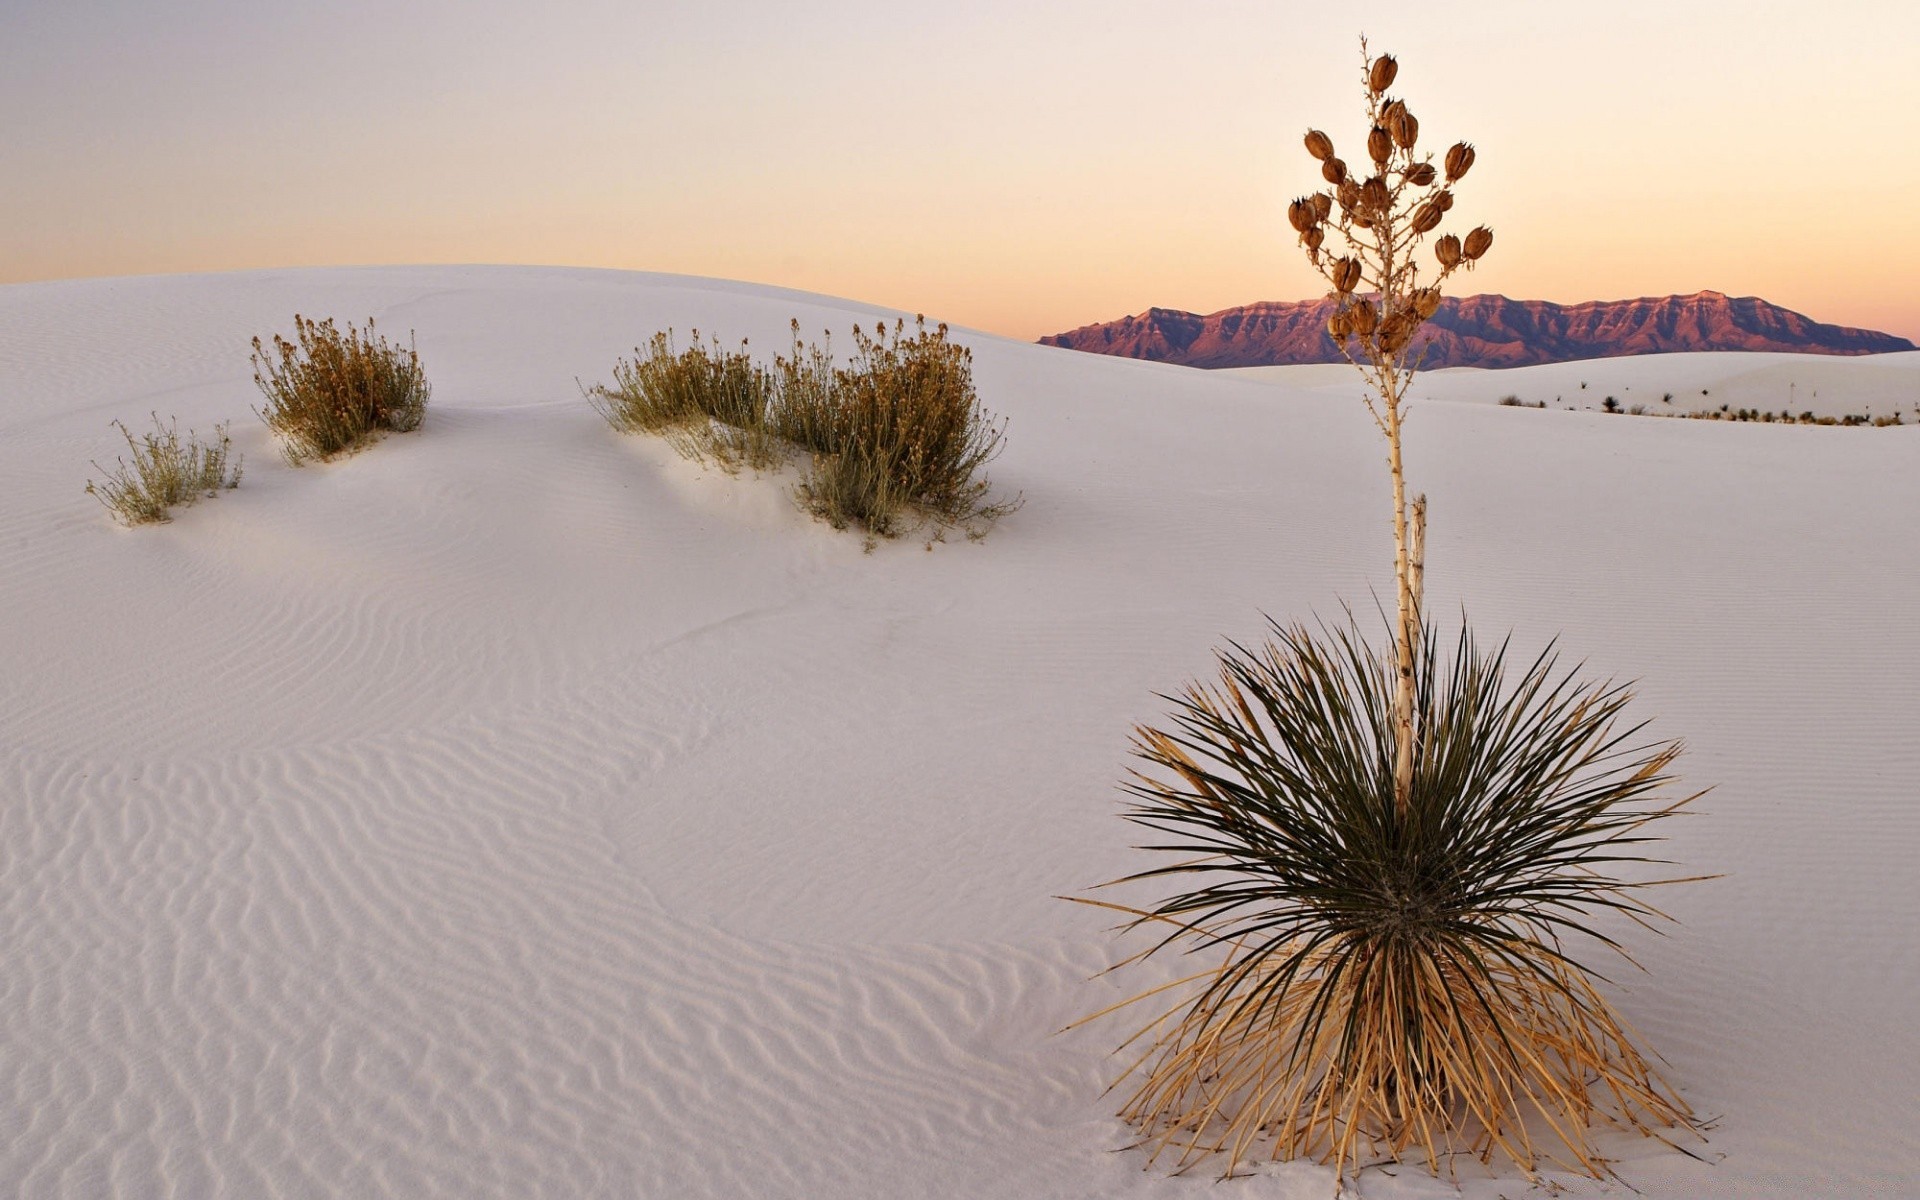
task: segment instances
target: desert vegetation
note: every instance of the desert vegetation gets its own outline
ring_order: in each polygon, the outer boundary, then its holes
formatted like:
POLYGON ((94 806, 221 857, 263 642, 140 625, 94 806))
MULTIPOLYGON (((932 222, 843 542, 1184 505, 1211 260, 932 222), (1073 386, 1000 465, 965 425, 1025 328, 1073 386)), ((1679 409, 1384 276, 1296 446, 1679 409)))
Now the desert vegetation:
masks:
POLYGON ((98 499, 118 521, 129 526, 169 521, 169 509, 239 486, 242 460, 232 454, 226 425, 215 426, 212 442, 201 443, 191 429, 183 440, 173 420, 164 424, 152 413, 154 429, 136 438, 121 421, 112 422, 128 445, 128 457, 118 458, 112 470, 93 464, 105 477, 99 484, 89 480, 84 491, 98 499))
POLYGON ((1531 1172, 1550 1160, 1603 1174, 1589 1131, 1605 1123, 1647 1132, 1691 1121, 1566 944, 1575 935, 1615 945, 1599 918, 1659 919, 1622 869, 1644 861, 1645 825, 1688 801, 1662 797, 1677 744, 1638 741, 1639 726, 1625 724, 1626 689, 1581 682, 1549 652, 1510 672, 1504 644, 1488 653, 1464 630, 1444 657, 1429 626, 1416 673, 1419 752, 1406 809, 1398 807, 1390 755, 1396 723, 1393 666, 1352 622, 1335 628, 1276 627, 1265 646, 1223 651, 1216 684, 1189 686, 1166 729, 1139 729, 1131 819, 1153 831, 1155 848, 1182 859, 1120 882, 1177 881, 1185 888, 1148 910, 1112 904, 1161 934, 1136 960, 1172 946, 1218 950, 1211 965, 1186 979, 1199 993, 1152 1018, 1136 1032, 1125 1115, 1147 1129, 1154 1157, 1170 1152, 1183 1168, 1212 1152, 1226 1152, 1229 1169, 1269 1139, 1274 1157, 1313 1157, 1344 1167, 1375 1157, 1414 1154, 1436 1173, 1457 1154, 1504 1155, 1531 1172))
POLYGON ((1728 405, 1716 410, 1697 410, 1679 414, 1652 414, 1664 416, 1678 417, 1682 419, 1850 427, 1867 427, 1882 428, 1904 425, 1900 411, 1878 416, 1864 413, 1853 413, 1836 416, 1828 415, 1817 415, 1810 411, 1804 411, 1796 415, 1786 408, 1777 413, 1751 408, 1731 409, 1728 405))
POLYGON ((972 380, 970 351, 950 341, 946 325, 929 330, 921 318, 910 335, 903 321, 853 329, 853 354, 844 364, 833 356, 830 337, 824 346, 803 342, 795 321, 790 351, 767 368, 754 364, 743 341, 739 351, 726 351, 715 341, 678 350, 669 330, 615 366, 613 384, 584 389, 597 410, 618 430, 665 436, 683 455, 733 470, 776 466, 795 454, 806 456, 795 494, 803 508, 839 529, 857 525, 876 537, 893 537, 906 527, 909 514, 977 536, 1019 501, 989 502, 985 467, 1004 446, 1004 428, 980 407, 972 380))
POLYGON ((420 426, 431 391, 413 345, 397 348, 377 334, 371 318, 363 331, 350 324, 343 334, 331 319, 317 322, 296 314, 293 342, 274 334, 270 347, 256 337, 252 344, 255 381, 267 401, 258 414, 281 440, 284 455, 293 466, 357 450, 384 432, 408 432, 420 426))
POLYGON ((644 351, 636 349, 633 360, 619 360, 614 369, 614 383, 587 389, 588 400, 616 430, 663 436, 688 458, 714 461, 731 472, 746 466, 758 469, 774 465, 783 453, 771 426, 773 390, 771 373, 752 361, 744 341, 738 351, 725 350, 715 338, 703 346, 695 329, 691 346, 683 351, 676 348, 671 330, 655 334, 644 351))
POLYGON ((1387 444, 1397 598, 1379 647, 1350 615, 1340 626, 1274 625, 1266 643, 1222 651, 1217 683, 1189 685, 1162 726, 1137 728, 1130 819, 1154 832, 1150 849, 1175 859, 1115 882, 1132 886, 1176 885, 1172 896, 1138 905, 1098 898, 1152 940, 1120 968, 1172 949, 1195 954, 1204 966, 1105 1011, 1153 1012, 1125 1044, 1131 1058, 1115 1085, 1155 1159, 1170 1152, 1182 1168, 1221 1153, 1227 1174, 1254 1154, 1330 1162, 1340 1180, 1366 1162, 1418 1160, 1437 1174, 1463 1154, 1508 1160, 1530 1175, 1551 1164, 1607 1176, 1591 1130, 1605 1123, 1649 1133, 1699 1128, 1691 1111, 1657 1075, 1602 991, 1602 977, 1576 957, 1581 947, 1624 951, 1615 934, 1659 915, 1639 900, 1653 824, 1693 799, 1666 794, 1678 744, 1641 739, 1622 686, 1583 682, 1548 651, 1510 672, 1506 646, 1484 651, 1464 621, 1449 654, 1422 613, 1427 501, 1405 487, 1402 446, 1405 394, 1419 362, 1415 333, 1438 308, 1442 282, 1488 253, 1491 230, 1438 234, 1476 151, 1459 141, 1436 164, 1406 103, 1388 94, 1399 70, 1393 56, 1370 56, 1362 42, 1367 167, 1351 168, 1319 129, 1304 138, 1328 188, 1292 202, 1289 221, 1337 304, 1328 332, 1367 382, 1366 406, 1387 444), (1433 234, 1431 267, 1417 253, 1433 234))

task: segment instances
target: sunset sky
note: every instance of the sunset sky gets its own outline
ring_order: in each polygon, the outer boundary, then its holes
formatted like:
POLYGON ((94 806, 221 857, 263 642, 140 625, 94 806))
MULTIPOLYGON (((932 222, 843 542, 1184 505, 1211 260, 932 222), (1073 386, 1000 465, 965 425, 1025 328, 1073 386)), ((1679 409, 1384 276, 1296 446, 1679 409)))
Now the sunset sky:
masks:
POLYGON ((1299 139, 1316 125, 1359 158, 1359 32, 1402 59, 1398 85, 1436 150, 1463 136, 1480 150, 1451 222, 1492 224, 1498 240, 1482 269, 1452 290, 1567 302, 1712 290, 1763 297, 1821 320, 1920 337, 1920 157, 1910 151, 1920 100, 1920 4, 1857 0, 1335 5, 977 0, 962 4, 621 0, 348 0, 322 5, 255 0, 0 0, 0 281, 301 265, 454 262, 567 264, 680 272, 778 284, 879 303, 1024 338, 1163 306, 1203 311, 1323 291, 1296 251, 1283 208, 1319 178, 1299 139))

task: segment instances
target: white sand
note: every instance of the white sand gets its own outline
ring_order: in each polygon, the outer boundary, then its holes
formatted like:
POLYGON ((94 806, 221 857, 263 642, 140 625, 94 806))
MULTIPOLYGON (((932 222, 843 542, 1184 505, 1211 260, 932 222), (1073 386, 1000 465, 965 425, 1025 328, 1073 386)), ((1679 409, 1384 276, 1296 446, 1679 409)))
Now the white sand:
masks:
MULTIPOLYGON (((793 510, 778 481, 704 473, 654 441, 613 435, 577 394, 656 328, 695 326, 779 350, 793 315, 814 335, 878 310, 769 288, 637 274, 532 268, 318 270, 0 287, 0 1182, 20 1197, 1219 1197, 1209 1179, 1146 1170, 1101 1092, 1117 1027, 1053 1036, 1118 990, 1086 979, 1114 953, 1100 914, 1052 898, 1146 864, 1119 812, 1127 729, 1262 617, 1329 613, 1390 583, 1382 447, 1349 388, 1308 390, 968 335, 984 400, 1012 422, 994 479, 1027 502, 982 544, 862 546, 793 510), (325 467, 286 468, 254 417, 247 339, 289 327, 294 311, 414 329, 435 392, 424 429, 325 467), (246 481, 161 527, 120 530, 80 487, 117 450, 111 417, 140 426, 151 409, 202 429, 231 417, 246 481)), ((1619 1142, 1625 1178, 1652 1198, 1918 1196, 1920 816, 1920 430, 1723 426, 1432 402, 1411 425, 1410 473, 1432 497, 1431 603, 1534 648, 1556 633, 1598 673, 1640 677, 1639 712, 1691 745, 1685 778, 1718 785, 1669 846, 1686 868, 1728 877, 1666 893, 1672 936, 1637 936, 1621 1002, 1694 1106, 1722 1118, 1699 1162, 1649 1142, 1619 1142)), ((1913 370, 1908 357, 1817 362, 1822 400, 1913 370)), ((1326 1197, 1327 1171, 1283 1164, 1230 1195, 1326 1197)), ((1678 356, 1593 366, 1639 391, 1678 386, 1678 356)), ((1752 358, 1690 355, 1685 386, 1732 389, 1752 358)), ((1454 1196, 1420 1171, 1364 1176, 1368 1197, 1454 1196)), ((1528 1190, 1467 1164, 1460 1190, 1482 1200, 1528 1190)))
MULTIPOLYGON (((1770 414, 1887 417, 1898 414, 1905 424, 1920 424, 1920 351, 1853 357, 1808 354, 1696 352, 1597 359, 1505 369, 1452 368, 1419 374, 1411 391, 1415 398, 1475 403, 1497 403, 1509 397, 1556 411, 1605 412, 1605 400, 1611 396, 1621 410, 1646 409, 1645 415, 1680 416, 1703 412, 1751 410, 1770 414)), ((1295 388, 1353 392, 1354 368, 1344 363, 1234 369, 1223 373, 1295 388)))

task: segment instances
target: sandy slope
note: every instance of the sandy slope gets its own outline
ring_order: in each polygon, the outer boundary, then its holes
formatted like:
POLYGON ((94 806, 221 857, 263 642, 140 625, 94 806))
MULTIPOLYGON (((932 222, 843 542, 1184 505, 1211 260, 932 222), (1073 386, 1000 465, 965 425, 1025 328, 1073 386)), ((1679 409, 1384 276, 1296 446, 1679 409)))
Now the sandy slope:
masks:
MULTIPOLYGON (((813 334, 877 310, 773 289, 662 276, 535 269, 429 268, 284 272, 0 287, 0 1159, 0 1178, 22 1197, 1215 1197, 1210 1182, 1145 1171, 1100 1094, 1113 1032, 1052 1033, 1118 993, 1086 978, 1112 955, 1098 915, 1051 898, 1141 865, 1117 812, 1126 736, 1228 636, 1257 636, 1261 615, 1323 614, 1388 582, 1380 448, 1348 388, 1305 390, 971 336, 982 395, 1012 423, 995 479, 1027 500, 984 544, 861 546, 793 512, 777 480, 725 479, 607 430, 576 391, 657 327, 697 327, 779 349, 793 315, 813 334), (247 339, 288 325, 294 311, 414 328, 435 392, 425 429, 327 467, 286 468, 251 415, 247 339), (231 417, 246 483, 156 529, 118 530, 80 489, 114 433, 154 409, 201 428, 231 417)), ((1728 877, 1667 896, 1682 929, 1634 943, 1650 970, 1621 999, 1694 1104, 1723 1118, 1702 1160, 1626 1143, 1626 1178, 1653 1197, 1876 1197, 1920 1193, 1915 1034, 1920 666, 1920 431, 1725 426, 1431 403, 1413 424, 1412 473, 1433 498, 1432 602, 1535 647, 1555 632, 1600 672, 1640 676, 1643 713, 1690 742, 1688 778, 1720 785, 1672 847, 1688 866, 1728 877)), ((1324 1171, 1285 1165, 1232 1188, 1246 1197, 1326 1196, 1324 1171)), ((1446 1184, 1372 1172, 1367 1196, 1445 1197, 1446 1184)), ((1525 1185, 1465 1170, 1466 1196, 1520 1195, 1525 1185)), ((1739 356, 1713 356, 1701 387, 1751 369, 1739 356)), ((1822 360, 1843 381, 1885 363, 1822 360)))

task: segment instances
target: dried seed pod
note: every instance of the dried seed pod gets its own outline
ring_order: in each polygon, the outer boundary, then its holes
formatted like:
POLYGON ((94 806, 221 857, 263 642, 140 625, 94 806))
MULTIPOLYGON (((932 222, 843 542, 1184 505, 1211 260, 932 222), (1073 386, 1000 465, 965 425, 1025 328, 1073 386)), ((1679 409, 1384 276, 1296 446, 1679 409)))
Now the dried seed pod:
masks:
POLYGON ((1353 332, 1363 337, 1370 335, 1376 330, 1377 314, 1371 302, 1365 299, 1360 299, 1349 308, 1350 326, 1353 332))
POLYGON ((1374 60, 1370 67, 1369 80, 1371 91, 1376 95, 1383 93, 1392 83, 1397 73, 1397 62, 1392 55, 1382 55, 1374 60))
POLYGON ((1419 206, 1414 213, 1411 227, 1414 234, 1423 234, 1431 231, 1441 223, 1442 213, 1431 200, 1419 206))
POLYGON ((1343 310, 1335 312, 1329 319, 1327 328, 1329 335, 1337 341, 1344 341, 1352 334, 1350 314, 1343 310))
POLYGON ((1347 176, 1347 169, 1344 161, 1336 157, 1328 159, 1322 163, 1322 176, 1330 184, 1339 185, 1347 176))
POLYGON ((1317 225, 1303 232, 1301 240, 1307 248, 1310 254, 1319 250, 1324 240, 1324 230, 1317 225))
POLYGON ((1336 196, 1340 207, 1344 210, 1352 210, 1359 204, 1361 192, 1360 185, 1351 178, 1347 178, 1338 185, 1336 196))
POLYGON ((1313 206, 1310 200, 1302 198, 1291 201, 1288 211, 1288 219, 1293 228, 1298 232, 1304 233, 1316 223, 1313 206))
POLYGON ((1443 214, 1451 210, 1454 200, 1450 191, 1443 189, 1433 196, 1432 201, 1443 214))
POLYGON ((1381 353, 1388 357, 1394 356, 1405 344, 1410 334, 1404 313, 1397 313, 1380 323, 1377 333, 1377 340, 1381 353))
POLYGON ((1360 262, 1352 257, 1344 257, 1335 263, 1332 272, 1332 281, 1336 290, 1341 293, 1351 293, 1361 281, 1362 269, 1360 262))
POLYGON ((1482 257, 1491 246, 1493 239, 1492 231, 1484 226, 1478 226, 1467 235, 1463 247, 1463 254, 1468 261, 1475 261, 1482 257))
POLYGON ((1361 207, 1375 214, 1384 214, 1391 202, 1390 192, 1383 178, 1376 175, 1368 179, 1361 189, 1361 207))
POLYGON ((1309 154, 1317 160, 1324 161, 1332 157, 1334 152, 1331 140, 1324 132, 1317 130, 1310 130, 1305 137, 1305 145, 1309 154))
POLYGON ((1403 171, 1403 177, 1407 182, 1416 186, 1424 187, 1432 184, 1436 177, 1436 171, 1430 163, 1419 163, 1403 171))
POLYGON ((1418 129, 1418 121, 1412 114, 1403 109, 1392 121, 1390 128, 1395 144, 1402 149, 1411 149, 1417 141, 1418 129))
POLYGON ((1371 128, 1368 138, 1369 155, 1376 164, 1384 164, 1392 153, 1392 139, 1387 130, 1379 126, 1371 128))
POLYGON ((1459 141, 1448 151, 1445 162, 1447 182, 1452 183, 1463 177, 1473 164, 1475 157, 1474 148, 1469 144, 1459 141))
POLYGON ((1307 198, 1312 205, 1317 221, 1324 221, 1331 215, 1332 198, 1326 193, 1313 193, 1307 198))
POLYGON ((1460 239, 1452 233, 1441 237, 1435 244, 1436 255, 1443 268, 1450 270, 1461 261, 1462 251, 1460 239))
POLYGON ((1413 309, 1423 321, 1433 316, 1440 306, 1440 291, 1433 286, 1417 290, 1412 299, 1413 309))
POLYGON ((1393 99, 1382 108, 1380 124, 1389 129, 1400 116, 1408 111, 1403 100, 1393 99))

